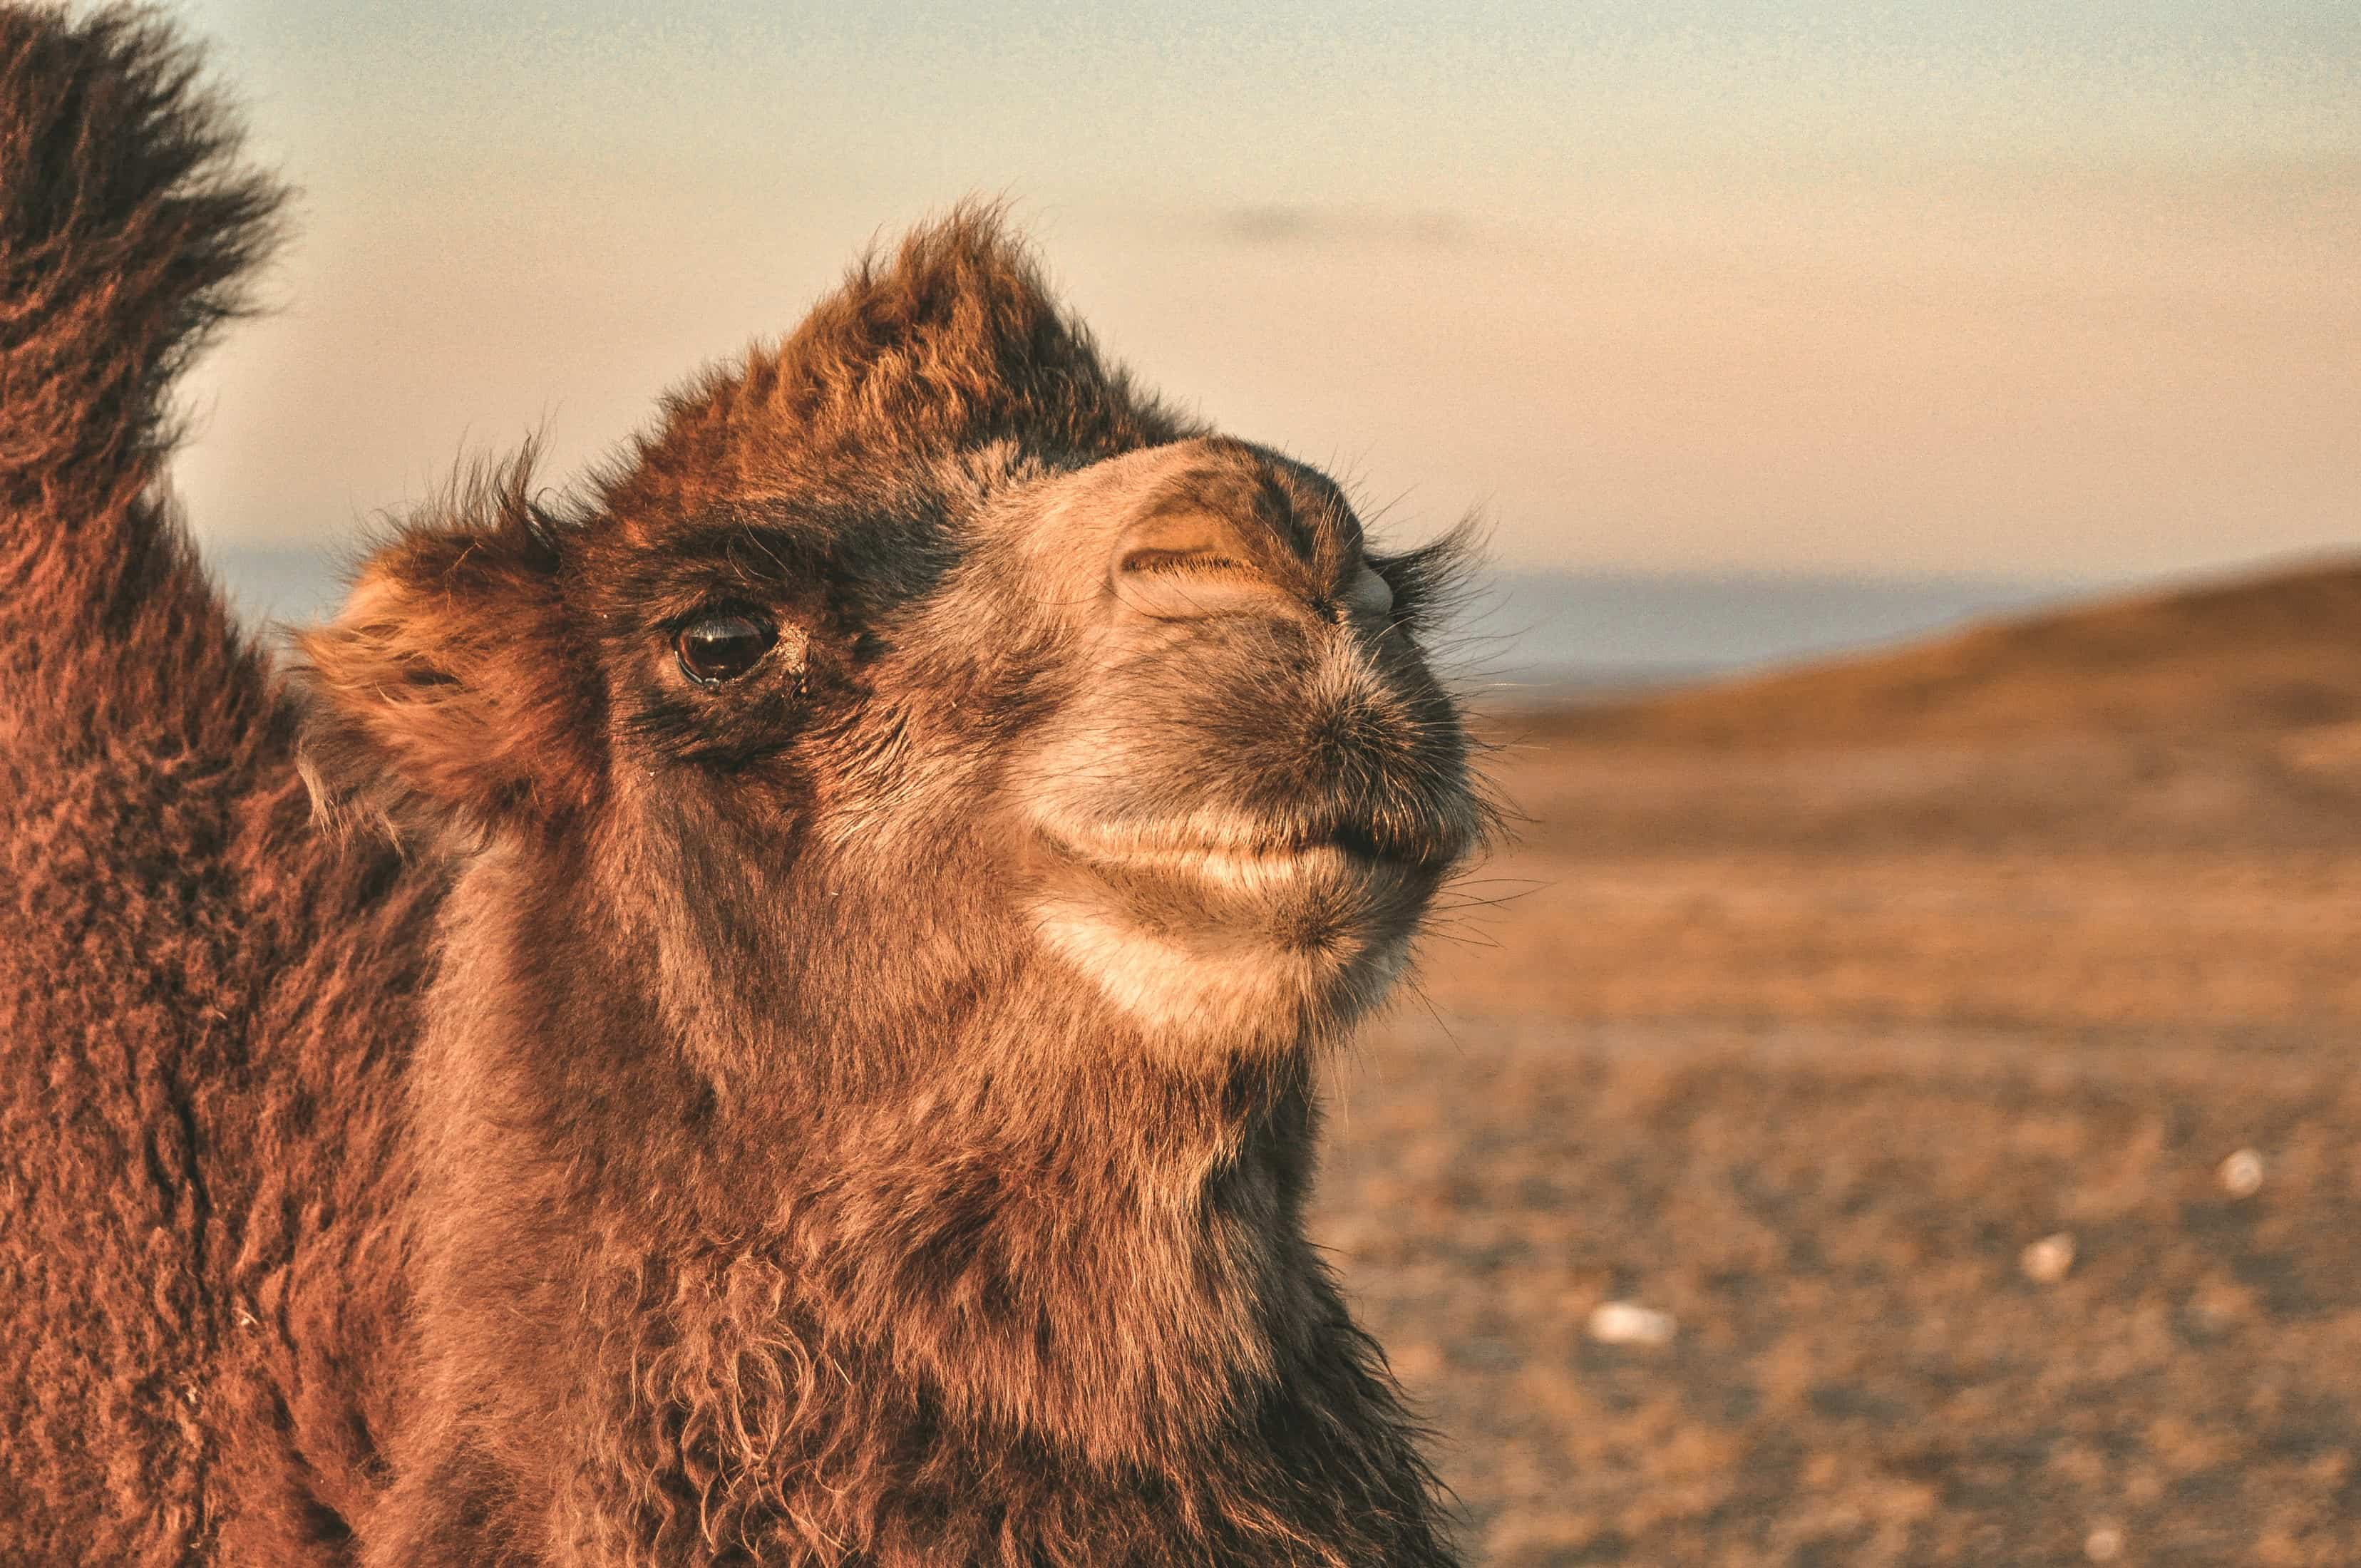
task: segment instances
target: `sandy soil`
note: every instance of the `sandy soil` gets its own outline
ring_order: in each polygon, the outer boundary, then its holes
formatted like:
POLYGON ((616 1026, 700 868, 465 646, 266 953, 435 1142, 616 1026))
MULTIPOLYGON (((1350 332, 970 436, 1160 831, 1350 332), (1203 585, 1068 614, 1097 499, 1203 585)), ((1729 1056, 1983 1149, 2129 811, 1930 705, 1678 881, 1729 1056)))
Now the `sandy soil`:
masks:
POLYGON ((1501 725, 1500 784, 1525 817, 1519 845, 1471 883, 1425 965, 1424 994, 1378 1033, 1336 1084, 1320 1230, 1362 1310, 1437 1428, 1479 1559, 1502 1563, 2356 1563, 2361 1547, 2361 748, 2333 723, 2218 738, 2090 733, 1786 746, 1636 738, 1522 719, 1501 725), (1671 1313, 1678 1329, 1664 1345, 1598 1343, 1587 1331, 1594 1308, 1621 1299, 1671 1313), (2023 1249, 2060 1234, 2073 1238, 2063 1277, 2029 1277, 2023 1249), (2260 1156, 2260 1187, 2234 1195, 2219 1168, 2237 1150, 2260 1156))

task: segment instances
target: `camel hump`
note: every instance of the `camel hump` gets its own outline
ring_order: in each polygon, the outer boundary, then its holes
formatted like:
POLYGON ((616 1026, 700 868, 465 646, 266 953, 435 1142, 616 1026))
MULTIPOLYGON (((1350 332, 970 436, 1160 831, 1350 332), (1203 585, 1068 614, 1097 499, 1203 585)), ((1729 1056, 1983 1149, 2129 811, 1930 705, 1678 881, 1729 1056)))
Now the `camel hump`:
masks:
POLYGON ((237 126, 203 82, 194 57, 152 13, 116 7, 87 10, 0 0, 0 751, 22 761, 45 746, 125 742, 151 751, 188 751, 234 687, 252 705, 264 679, 197 562, 159 481, 175 435, 172 381, 214 330, 246 307, 247 283, 274 240, 281 190, 240 161, 237 126))
POLYGON ((128 477, 145 482, 173 435, 166 401, 173 378, 216 325, 243 308, 245 282, 271 245, 281 191, 238 160, 238 130, 201 81, 191 53, 151 15, 113 8, 81 16, 0 0, 0 484, 14 510, 68 487, 109 489, 128 477))

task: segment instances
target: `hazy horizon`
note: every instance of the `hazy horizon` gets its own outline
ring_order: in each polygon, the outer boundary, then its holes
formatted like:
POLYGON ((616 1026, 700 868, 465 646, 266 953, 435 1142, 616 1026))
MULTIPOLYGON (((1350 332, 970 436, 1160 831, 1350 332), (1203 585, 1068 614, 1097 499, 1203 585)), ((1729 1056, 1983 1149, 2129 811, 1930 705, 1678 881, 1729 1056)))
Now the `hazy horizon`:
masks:
MULTIPOLYGON (((1476 696, 1649 685, 1828 657, 1908 641, 2103 592, 2112 585, 2085 580, 1949 575, 1870 577, 1835 574, 1526 569, 1493 565, 1477 571, 1433 649, 1440 665, 1462 689, 1476 696)), ((351 552, 210 540, 205 551, 238 610, 251 624, 288 627, 333 614, 351 552)))
POLYGON ((885 15, 737 4, 651 11, 602 2, 548 11, 439 3, 364 14, 271 0, 211 0, 178 7, 253 124, 260 154, 302 188, 293 244, 265 291, 274 313, 236 328, 192 381, 194 441, 176 478, 209 540, 309 547, 428 496, 457 460, 542 433, 558 483, 647 422, 664 388, 792 323, 862 248, 975 192, 1005 197, 1073 307, 1145 381, 1235 431, 1335 468, 1387 528, 1417 536, 1481 509, 1509 566, 1539 569, 2145 579, 2354 547, 2361 533, 2351 434, 2361 420, 2361 8, 2322 3, 2219 8, 2158 0, 2084 16, 2014 1, 1976 10, 1750 4, 1293 6, 910 8, 885 15))

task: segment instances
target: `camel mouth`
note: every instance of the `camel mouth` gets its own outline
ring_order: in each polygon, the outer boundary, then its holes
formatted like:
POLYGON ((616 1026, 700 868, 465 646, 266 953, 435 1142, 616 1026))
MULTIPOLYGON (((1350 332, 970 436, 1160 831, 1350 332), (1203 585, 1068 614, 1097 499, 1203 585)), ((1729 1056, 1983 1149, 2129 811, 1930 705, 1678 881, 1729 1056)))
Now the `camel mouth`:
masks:
POLYGON ((1435 873, 1444 872, 1463 860, 1468 849, 1466 835, 1433 827, 1407 833, 1390 834, 1372 827, 1346 824, 1329 828, 1325 839, 1356 860, 1435 873))
POLYGON ((1241 889, 1275 888, 1295 882, 1441 877, 1465 852, 1453 836, 1440 832, 1414 838, 1386 834, 1374 828, 1355 824, 1304 829, 1202 831, 1197 824, 1093 826, 1035 823, 1036 835, 1055 861, 1117 873, 1179 874, 1217 886, 1241 889))
POLYGON ((1113 825, 1057 832, 1037 824, 1027 862, 1030 914, 1048 949, 1086 978, 1115 1005, 1173 1040, 1249 1039, 1271 1045, 1346 1026, 1378 1003, 1405 965, 1411 941, 1449 862, 1391 853, 1377 833, 1196 831, 1197 824, 1113 825))

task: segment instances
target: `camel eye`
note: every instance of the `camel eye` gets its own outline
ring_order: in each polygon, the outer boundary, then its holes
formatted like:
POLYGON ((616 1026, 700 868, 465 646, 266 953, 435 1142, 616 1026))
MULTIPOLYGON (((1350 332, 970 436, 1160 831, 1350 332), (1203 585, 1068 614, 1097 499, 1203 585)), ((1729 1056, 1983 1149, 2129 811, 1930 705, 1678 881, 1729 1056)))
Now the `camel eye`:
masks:
POLYGON ((675 644, 680 665, 686 675, 701 685, 716 685, 745 674, 771 646, 777 637, 774 627, 747 615, 733 612, 705 615, 685 626, 675 634, 675 644))

